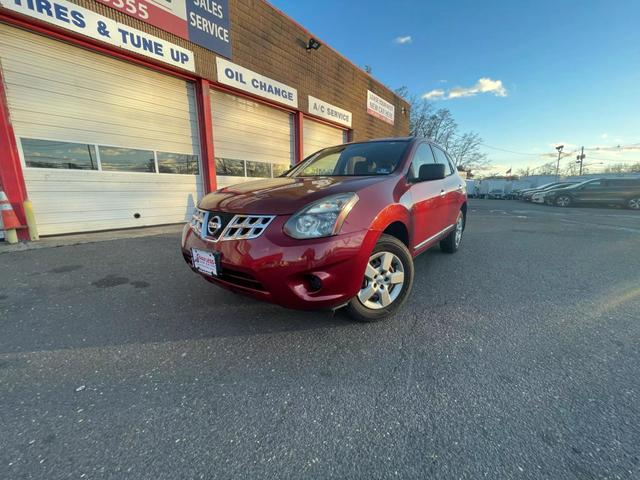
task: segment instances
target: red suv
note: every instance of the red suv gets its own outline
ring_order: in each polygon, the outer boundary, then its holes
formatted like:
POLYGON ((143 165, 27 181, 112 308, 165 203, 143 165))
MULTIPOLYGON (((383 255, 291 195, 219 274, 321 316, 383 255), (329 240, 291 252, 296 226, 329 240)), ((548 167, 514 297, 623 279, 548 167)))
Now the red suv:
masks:
POLYGON ((453 253, 458 249, 466 223, 467 207, 465 184, 442 148, 420 138, 391 138, 343 145, 324 149, 312 155, 278 178, 255 181, 228 187, 207 195, 201 200, 191 222, 184 229, 181 243, 183 256, 192 269, 209 281, 225 288, 288 307, 303 309, 333 309, 345 306, 354 318, 364 321, 379 320, 395 312, 406 299, 412 288, 414 269, 413 258, 437 242, 445 253, 453 253))

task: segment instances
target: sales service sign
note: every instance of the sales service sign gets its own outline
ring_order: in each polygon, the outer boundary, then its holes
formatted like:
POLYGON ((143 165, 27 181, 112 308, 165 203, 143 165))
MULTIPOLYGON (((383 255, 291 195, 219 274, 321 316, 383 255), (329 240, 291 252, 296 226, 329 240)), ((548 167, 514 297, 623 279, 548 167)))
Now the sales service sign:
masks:
POLYGON ((367 113, 380 119, 392 125, 394 124, 395 112, 395 106, 374 93, 370 91, 367 91, 367 113))
POLYGON ((231 58, 231 44, 228 0, 97 0, 107 5, 135 18, 197 44, 207 49, 226 57, 231 58))
POLYGON ((247 92, 257 96, 261 97, 296 108, 298 104, 297 90, 289 86, 264 76, 219 57, 216 60, 218 82, 247 92))
POLYGON ((0 6, 13 11, 89 37, 158 61, 191 71, 195 71, 193 52, 167 41, 115 21, 109 18, 65 0, 0 0, 0 6))
POLYGON ((308 111, 309 113, 334 122, 351 128, 352 120, 351 112, 340 108, 309 95, 308 98, 308 111))

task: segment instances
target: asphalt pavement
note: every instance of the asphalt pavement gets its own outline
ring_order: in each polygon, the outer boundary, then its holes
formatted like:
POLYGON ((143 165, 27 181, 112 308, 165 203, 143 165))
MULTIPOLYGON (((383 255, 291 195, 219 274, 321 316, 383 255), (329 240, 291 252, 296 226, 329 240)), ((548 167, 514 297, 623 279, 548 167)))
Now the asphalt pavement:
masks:
POLYGON ((297 312, 265 304, 220 290, 191 272, 179 254, 177 232, 148 236, 0 253, 0 479, 228 479, 377 478, 426 479, 640 479, 640 213, 618 209, 560 209, 511 201, 471 200, 467 229, 459 253, 449 256, 434 248, 416 259, 416 279, 411 297, 400 314, 385 323, 355 324, 344 314, 297 312))

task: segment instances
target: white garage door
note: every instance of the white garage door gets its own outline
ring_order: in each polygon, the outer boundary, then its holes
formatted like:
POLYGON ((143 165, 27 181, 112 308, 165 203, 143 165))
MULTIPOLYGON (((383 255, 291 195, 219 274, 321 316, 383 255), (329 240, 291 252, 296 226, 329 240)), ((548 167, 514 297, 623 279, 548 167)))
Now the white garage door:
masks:
POLYGON ((346 142, 346 131, 332 126, 305 118, 303 121, 303 136, 304 156, 305 158, 321 149, 331 146, 339 145, 346 142))
POLYGON ((211 90, 211 101, 215 159, 218 188, 250 180, 275 177, 291 167, 294 161, 294 148, 293 117, 290 113, 244 98, 213 90, 211 90))
POLYGON ((196 104, 192 85, 185 81, 5 25, 0 25, 0 60, 4 75, 11 118, 24 166, 24 174, 29 196, 33 203, 39 230, 42 235, 175 223, 187 220, 202 193, 202 182, 199 173, 199 145, 196 104))

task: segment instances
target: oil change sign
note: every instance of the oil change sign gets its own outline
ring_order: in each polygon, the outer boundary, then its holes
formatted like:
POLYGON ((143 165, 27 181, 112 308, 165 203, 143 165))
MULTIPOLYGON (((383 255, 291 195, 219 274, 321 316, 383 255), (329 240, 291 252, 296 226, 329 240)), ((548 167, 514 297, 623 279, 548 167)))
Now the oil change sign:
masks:
POLYGON ((97 0, 102 3, 138 19, 197 44, 207 49, 229 58, 231 57, 230 26, 228 0, 97 0))
POLYGON ((297 108, 298 104, 297 90, 294 88, 264 76, 219 57, 216 58, 217 76, 218 82, 250 93, 254 95, 297 108))
POLYGON ((0 0, 0 6, 13 11, 98 40, 149 58, 191 71, 195 71, 195 64, 192 52, 172 43, 115 21, 65 0, 0 0))
POLYGON ((380 119, 392 125, 394 124, 395 110, 395 106, 374 93, 370 91, 367 91, 367 113, 380 119))

